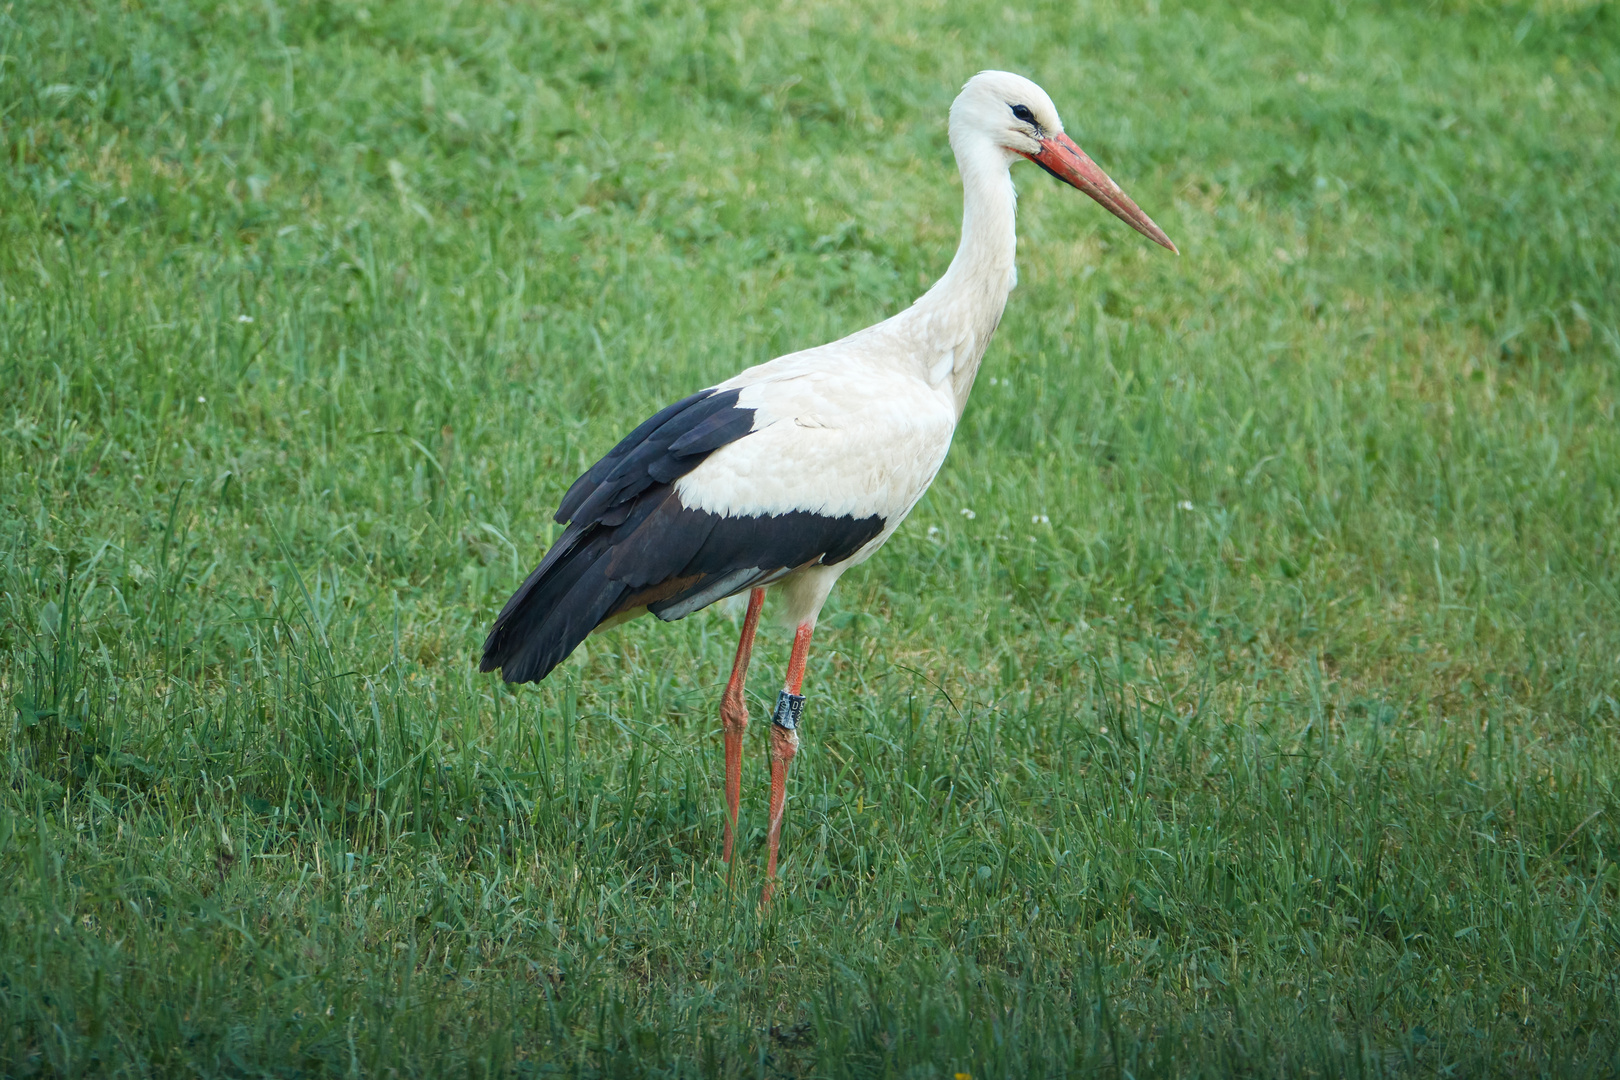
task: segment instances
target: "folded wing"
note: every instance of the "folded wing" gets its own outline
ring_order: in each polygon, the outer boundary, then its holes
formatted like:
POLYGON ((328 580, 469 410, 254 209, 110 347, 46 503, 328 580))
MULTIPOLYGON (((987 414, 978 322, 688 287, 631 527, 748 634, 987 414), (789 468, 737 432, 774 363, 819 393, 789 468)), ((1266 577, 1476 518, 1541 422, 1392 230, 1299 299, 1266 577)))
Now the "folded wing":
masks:
POLYGON ((830 516, 802 510, 774 509, 770 514, 746 513, 746 506, 693 508, 684 504, 674 485, 721 447, 744 440, 755 430, 755 410, 738 405, 739 390, 708 390, 683 399, 646 420, 571 486, 557 511, 556 520, 569 526, 503 608, 486 639, 481 671, 500 670, 506 682, 542 680, 602 623, 645 608, 665 621, 679 619, 722 598, 777 580, 802 566, 846 560, 884 529, 883 517, 830 516))

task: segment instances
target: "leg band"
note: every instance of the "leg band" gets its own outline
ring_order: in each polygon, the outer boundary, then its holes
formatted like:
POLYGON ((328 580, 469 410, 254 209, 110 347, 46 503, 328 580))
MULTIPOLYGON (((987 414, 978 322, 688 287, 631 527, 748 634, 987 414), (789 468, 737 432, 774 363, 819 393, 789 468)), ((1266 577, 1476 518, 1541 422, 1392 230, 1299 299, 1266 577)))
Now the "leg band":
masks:
POLYGON ((790 693, 784 689, 780 694, 771 722, 776 726, 790 732, 796 731, 802 712, 805 700, 805 696, 790 693))

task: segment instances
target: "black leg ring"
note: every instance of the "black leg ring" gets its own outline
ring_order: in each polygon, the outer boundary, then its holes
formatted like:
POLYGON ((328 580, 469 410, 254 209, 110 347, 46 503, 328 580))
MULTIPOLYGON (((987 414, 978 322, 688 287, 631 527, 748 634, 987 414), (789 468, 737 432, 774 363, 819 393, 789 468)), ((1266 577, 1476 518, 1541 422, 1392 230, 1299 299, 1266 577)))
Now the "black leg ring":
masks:
POLYGON ((796 731, 802 712, 805 700, 805 696, 790 693, 784 689, 780 694, 771 722, 778 727, 790 732, 796 731))

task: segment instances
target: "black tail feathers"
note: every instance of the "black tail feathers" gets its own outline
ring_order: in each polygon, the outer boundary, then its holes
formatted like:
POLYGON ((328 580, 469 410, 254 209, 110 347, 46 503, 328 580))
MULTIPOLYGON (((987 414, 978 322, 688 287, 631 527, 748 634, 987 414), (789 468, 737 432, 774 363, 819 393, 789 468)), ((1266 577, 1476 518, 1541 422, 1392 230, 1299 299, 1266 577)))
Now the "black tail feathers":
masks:
POLYGON ((508 684, 541 681, 601 623, 612 615, 628 592, 627 586, 606 576, 609 548, 602 530, 590 530, 597 535, 583 538, 570 528, 507 603, 487 636, 480 667, 483 672, 499 670, 508 684))

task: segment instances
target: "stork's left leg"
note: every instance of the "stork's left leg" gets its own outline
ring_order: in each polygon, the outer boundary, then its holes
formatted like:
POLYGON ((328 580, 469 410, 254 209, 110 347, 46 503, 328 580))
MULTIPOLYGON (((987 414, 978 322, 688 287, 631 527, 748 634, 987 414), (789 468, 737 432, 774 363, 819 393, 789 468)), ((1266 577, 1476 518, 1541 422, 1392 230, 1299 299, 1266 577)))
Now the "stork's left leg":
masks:
POLYGON ((767 873, 762 895, 762 905, 769 905, 772 896, 777 867, 780 832, 785 807, 786 781, 789 768, 798 746, 797 728, 804 700, 801 691, 813 628, 813 622, 806 622, 797 628, 791 653, 786 682, 772 718, 771 785, 769 812, 767 873))
POLYGON ((739 812, 743 736, 748 724, 748 715, 744 698, 745 685, 754 640, 765 596, 763 587, 751 591, 730 679, 722 697, 721 714, 724 737, 726 814, 723 857, 727 863, 731 863, 739 812))

